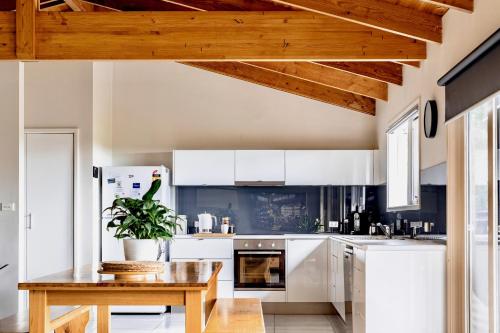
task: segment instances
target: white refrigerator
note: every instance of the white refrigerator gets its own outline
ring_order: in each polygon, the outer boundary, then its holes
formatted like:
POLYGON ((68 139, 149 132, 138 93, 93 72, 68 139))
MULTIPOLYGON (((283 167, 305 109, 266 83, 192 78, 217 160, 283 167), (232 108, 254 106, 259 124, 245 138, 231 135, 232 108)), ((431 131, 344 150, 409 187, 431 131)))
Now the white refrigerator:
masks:
MULTIPOLYGON (((114 200, 119 197, 141 198, 149 189, 154 179, 161 179, 162 183, 160 189, 153 198, 158 200, 164 205, 169 208, 173 207, 169 170, 163 166, 119 166, 117 167, 103 167, 101 175, 101 209, 103 210, 111 206, 114 200)), ((101 224, 101 261, 109 261, 124 260, 124 253, 122 241, 114 238, 114 230, 107 231, 106 227, 110 219, 109 211, 102 213, 101 224)), ((111 310, 115 313, 162 313, 166 311, 166 306, 113 306, 111 310)), ((165 260, 164 254, 161 260, 165 260)))

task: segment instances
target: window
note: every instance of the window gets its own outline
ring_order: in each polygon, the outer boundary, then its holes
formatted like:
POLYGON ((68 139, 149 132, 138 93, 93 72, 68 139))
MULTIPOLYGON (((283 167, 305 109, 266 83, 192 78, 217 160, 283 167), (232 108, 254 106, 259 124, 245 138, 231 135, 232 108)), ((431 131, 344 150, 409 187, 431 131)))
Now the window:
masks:
POLYGON ((406 114, 402 118, 395 122, 387 132, 387 210, 408 210, 420 208, 420 182, 419 145, 419 104, 412 106, 406 114))

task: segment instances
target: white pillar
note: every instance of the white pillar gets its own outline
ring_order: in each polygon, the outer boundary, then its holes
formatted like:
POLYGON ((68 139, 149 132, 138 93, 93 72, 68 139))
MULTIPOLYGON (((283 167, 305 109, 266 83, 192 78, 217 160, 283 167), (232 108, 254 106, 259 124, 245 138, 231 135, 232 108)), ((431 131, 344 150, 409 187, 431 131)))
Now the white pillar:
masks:
POLYGON ((9 265, 0 271, 0 319, 18 311, 18 305, 20 305, 17 287, 18 281, 24 277, 24 265, 19 265, 19 258, 24 258, 24 250, 20 245, 20 239, 24 234, 24 64, 19 62, 12 62, 0 61, 0 90, 1 94, 0 103, 0 202, 3 208, 0 212, 0 266, 9 265))

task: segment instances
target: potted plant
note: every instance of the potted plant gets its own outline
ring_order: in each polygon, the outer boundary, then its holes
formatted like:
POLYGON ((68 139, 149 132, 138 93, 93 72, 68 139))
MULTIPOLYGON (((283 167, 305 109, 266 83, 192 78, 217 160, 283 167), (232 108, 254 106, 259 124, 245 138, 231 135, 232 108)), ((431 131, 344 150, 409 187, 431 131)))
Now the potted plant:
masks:
POLYGON ((177 226, 177 216, 174 211, 166 207, 153 198, 161 186, 161 180, 157 179, 153 182, 148 192, 143 195, 142 199, 124 198, 118 198, 114 200, 112 206, 105 209, 104 212, 110 211, 112 219, 107 225, 107 230, 111 229, 115 229, 115 238, 123 240, 125 260, 138 261, 157 261, 161 256, 163 242, 172 238, 172 236, 177 226))

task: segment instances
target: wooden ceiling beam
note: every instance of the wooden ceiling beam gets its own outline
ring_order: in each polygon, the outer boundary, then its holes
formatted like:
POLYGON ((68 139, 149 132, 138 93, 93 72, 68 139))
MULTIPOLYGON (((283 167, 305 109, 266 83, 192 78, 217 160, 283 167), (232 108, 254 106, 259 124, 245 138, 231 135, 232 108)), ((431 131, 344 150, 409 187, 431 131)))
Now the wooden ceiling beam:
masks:
POLYGON ((467 12, 472 13, 474 8, 474 0, 421 0, 423 1, 431 3, 440 6, 442 6, 453 9, 456 9, 467 12))
POLYGON ((16 59, 16 13, 11 11, 0 12, 0 59, 16 59))
POLYGON ((334 68, 366 77, 388 83, 402 85, 403 82, 402 65, 391 62, 318 62, 320 65, 334 68))
POLYGON ((202 11, 278 11, 297 10, 293 7, 274 2, 270 0, 162 0, 180 6, 184 6, 193 10, 202 11))
POLYGON ((297 78, 338 89, 373 98, 387 101, 388 93, 388 87, 387 83, 368 78, 333 68, 310 62, 247 62, 252 66, 297 78))
POLYGON ((65 12, 61 13, 41 12, 37 14, 37 59, 136 59, 209 60, 267 61, 280 60, 296 61, 307 60, 311 61, 348 60, 393 60, 401 61, 426 59, 426 46, 423 42, 345 21, 302 11, 290 11, 288 12, 122 12, 94 13, 65 12))
POLYGON ((161 0, 83 0, 92 4, 111 9, 121 11, 191 11, 192 9, 187 8, 187 7, 161 0))
POLYGON ((360 112, 375 115, 375 100, 364 96, 358 95, 297 78, 271 71, 258 68, 251 65, 239 62, 182 62, 184 64, 239 79, 308 98, 360 112))
MULTIPOLYGON (((402 6, 400 4, 382 0, 345 0, 341 1, 333 0, 272 0, 278 3, 342 19, 391 32, 426 41, 442 43, 442 23, 441 16, 431 13, 412 8, 402 6)), ((445 1, 453 1, 451 0, 442 0, 445 1)))
POLYGON ((35 59, 36 36, 35 31, 35 20, 39 4, 38 0, 16 0, 16 55, 18 59, 24 60, 35 59))
POLYGON ((74 11, 84 11, 82 12, 89 11, 94 11, 94 5, 80 0, 64 0, 67 5, 74 11))
POLYGON ((418 61, 395 61, 395 63, 416 68, 420 68, 420 62, 418 61))
POLYGON ((45 7, 43 7, 39 10, 43 11, 52 11, 59 12, 72 11, 72 7, 71 9, 66 2, 62 2, 64 3, 60 3, 43 8, 45 7))

